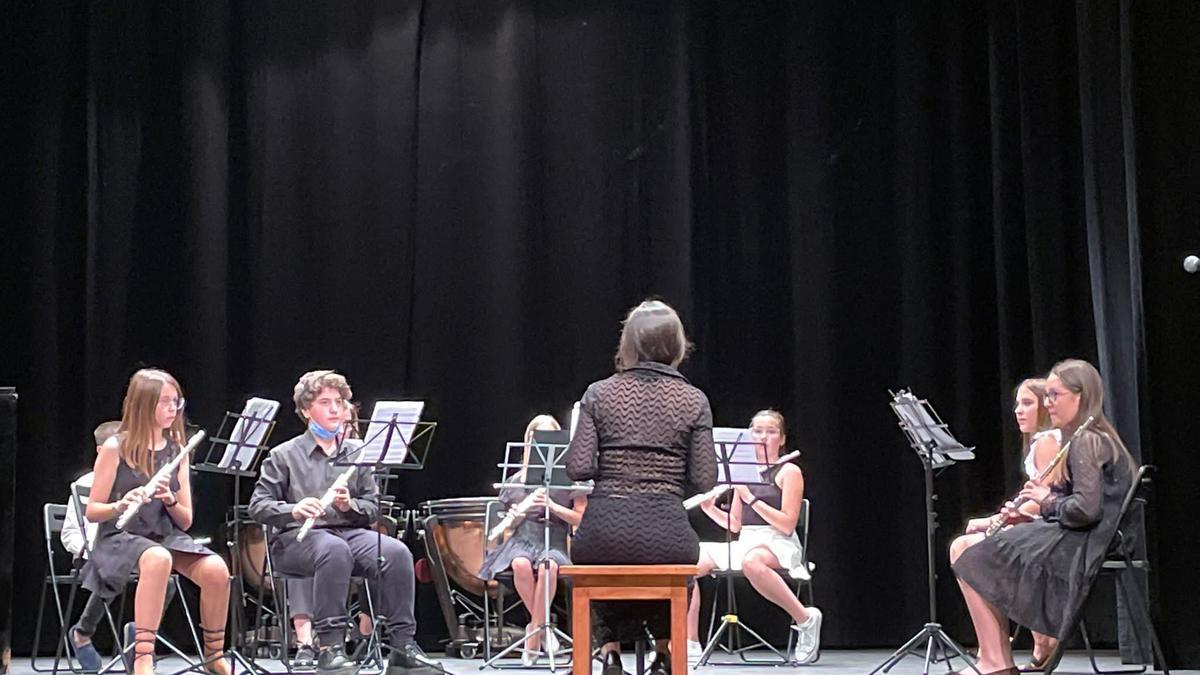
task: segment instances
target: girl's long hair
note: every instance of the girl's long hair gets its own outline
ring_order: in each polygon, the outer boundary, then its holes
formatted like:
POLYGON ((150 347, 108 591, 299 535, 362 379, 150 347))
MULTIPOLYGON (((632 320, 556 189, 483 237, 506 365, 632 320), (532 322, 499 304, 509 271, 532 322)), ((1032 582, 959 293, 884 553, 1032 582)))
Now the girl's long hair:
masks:
MULTIPOLYGON (((118 434, 121 458, 127 465, 149 477, 155 473, 153 447, 157 440, 159 432, 155 420, 156 411, 164 384, 169 384, 175 388, 177 397, 183 398, 183 391, 177 380, 167 372, 157 369, 141 369, 134 373, 129 382, 122 408, 122 417, 118 434)), ((180 445, 184 443, 184 416, 180 410, 171 426, 161 432, 164 437, 180 445)))

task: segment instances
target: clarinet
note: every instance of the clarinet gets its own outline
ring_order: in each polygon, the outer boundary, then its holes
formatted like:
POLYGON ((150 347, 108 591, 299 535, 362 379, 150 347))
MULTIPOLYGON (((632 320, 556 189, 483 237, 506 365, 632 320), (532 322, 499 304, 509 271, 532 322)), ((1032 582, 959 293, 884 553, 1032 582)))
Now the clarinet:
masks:
MULTIPOLYGON (((192 436, 181 450, 179 454, 158 470, 142 488, 148 494, 160 480, 171 475, 176 470, 183 459, 189 455, 203 440, 206 435, 202 429, 192 436)), ((116 524, 117 529, 123 529, 142 506, 142 502, 136 502, 131 505, 118 517, 116 524)))
MULTIPOLYGON (((1043 471, 1037 477, 1038 482, 1044 481, 1050 474, 1066 457, 1071 444, 1094 420, 1094 416, 1089 416, 1075 431, 1043 471)), ((1002 529, 1007 523, 1007 519, 999 518, 989 525, 984 537, 991 537, 1002 529)), ((1013 511, 1030 500, 1019 496, 1013 499, 1013 511)))

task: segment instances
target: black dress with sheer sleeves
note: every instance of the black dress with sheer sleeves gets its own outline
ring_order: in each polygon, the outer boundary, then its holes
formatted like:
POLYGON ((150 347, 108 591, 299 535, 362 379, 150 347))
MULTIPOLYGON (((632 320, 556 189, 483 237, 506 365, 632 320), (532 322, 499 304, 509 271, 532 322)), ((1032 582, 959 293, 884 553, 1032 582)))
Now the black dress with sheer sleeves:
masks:
MULTIPOLYGON (((595 480, 595 485, 573 541, 572 558, 576 564, 695 564, 699 556, 699 542, 681 502, 690 493, 711 490, 717 478, 712 436, 712 414, 707 397, 671 366, 644 362, 589 386, 581 401, 578 425, 567 454, 567 474, 574 480, 595 480)), ((643 619, 654 636, 669 637, 669 605, 656 603, 613 601, 593 603, 593 633, 599 643, 639 638, 643 619)))
POLYGON ((1108 544, 1118 523, 1120 509, 1133 477, 1133 468, 1123 455, 1114 452, 1113 440, 1103 433, 1088 429, 1073 442, 1067 458, 1071 480, 1054 489, 1051 498, 1042 503, 1042 519, 1015 525, 977 543, 964 551, 953 566, 956 575, 1017 623, 1042 633, 1064 638, 1072 629, 1090 582, 1104 560, 1108 544))

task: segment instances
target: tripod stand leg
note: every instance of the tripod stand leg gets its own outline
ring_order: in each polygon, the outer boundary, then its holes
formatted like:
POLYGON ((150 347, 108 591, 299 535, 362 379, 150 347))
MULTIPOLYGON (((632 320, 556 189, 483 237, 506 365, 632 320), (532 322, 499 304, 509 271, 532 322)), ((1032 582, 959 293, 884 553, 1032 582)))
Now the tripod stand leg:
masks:
POLYGON ((956 656, 962 660, 977 673, 979 673, 978 669, 970 656, 966 654, 965 650, 951 638, 943 632, 939 630, 939 635, 941 643, 941 647, 946 656, 947 668, 948 672, 951 672, 950 660, 954 657, 947 653, 944 647, 948 646, 954 651, 956 656))
POLYGON ((696 667, 707 665, 708 660, 715 648, 719 643, 722 636, 728 628, 730 622, 723 618, 715 633, 713 633, 696 664, 696 667))
MULTIPOLYGON (((781 652, 746 624, 739 622, 736 627, 747 632, 757 641, 759 645, 765 646, 773 652, 786 664, 791 662, 791 658, 787 655, 781 652)), ((740 645, 737 651, 739 656, 744 662, 751 663, 758 662, 748 660, 744 654, 745 651, 753 648, 758 645, 750 645, 742 647, 740 645)))
POLYGON ((903 645, 896 650, 886 659, 881 664, 871 671, 870 675, 880 672, 887 672, 901 660, 914 651, 914 649, 926 639, 927 633, 923 630, 915 635, 903 645))

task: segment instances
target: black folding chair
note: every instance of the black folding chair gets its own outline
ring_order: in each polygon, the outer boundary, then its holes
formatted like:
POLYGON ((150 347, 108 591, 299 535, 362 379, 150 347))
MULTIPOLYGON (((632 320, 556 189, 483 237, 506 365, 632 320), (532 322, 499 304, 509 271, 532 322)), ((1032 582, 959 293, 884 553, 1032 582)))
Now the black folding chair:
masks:
MULTIPOLYGON (((1146 503, 1151 481, 1148 474, 1156 469, 1151 465, 1144 465, 1139 468, 1123 501, 1118 516, 1118 524, 1108 544, 1106 558, 1087 584, 1087 596, 1084 605, 1094 590, 1098 579, 1104 575, 1111 575, 1135 621, 1142 620, 1150 635, 1154 657, 1165 675, 1170 675, 1154 625, 1149 605, 1136 579, 1128 578, 1137 570, 1150 571, 1149 561, 1142 559, 1134 559, 1134 537, 1132 533, 1140 519, 1134 516, 1140 514, 1146 503)), ((1098 667, 1081 609, 1078 623, 1093 671, 1098 675, 1116 675, 1146 672, 1146 665, 1133 669, 1103 670, 1098 667)), ((1044 672, 1049 675, 1057 665, 1065 645, 1060 641, 1055 654, 1051 655, 1044 672)), ((1145 650, 1141 642, 1139 626, 1134 626, 1134 635, 1139 654, 1144 656, 1145 650)))
MULTIPOLYGON (((74 509, 76 518, 83 532, 89 555, 93 544, 86 536, 87 521, 84 513, 90 492, 89 488, 73 483, 71 505, 46 503, 43 508, 43 528, 47 557, 47 568, 40 599, 33 647, 31 653, 31 666, 34 671, 58 673, 64 656, 71 672, 82 672, 71 656, 73 651, 68 641, 69 619, 73 616, 75 599, 78 590, 82 585, 81 570, 75 567, 72 556, 61 543, 61 534, 68 509, 74 509), (48 669, 40 667, 38 663, 47 589, 53 590, 59 627, 59 633, 53 665, 48 669), (69 589, 66 604, 62 603, 62 589, 65 585, 69 589)), ((183 597, 177 574, 172 574, 170 580, 180 601, 197 655, 202 652, 190 611, 183 597)), ((122 654, 131 649, 133 645, 124 645, 108 604, 104 606, 106 618, 113 635, 113 644, 119 646, 122 654)), ((158 635, 157 640, 190 664, 192 660, 164 636, 158 635)), ((102 666, 100 673, 110 672, 121 661, 120 654, 102 666)), ((138 578, 136 570, 130 575, 129 584, 136 584, 138 578)), ((123 594, 120 613, 123 614, 125 599, 123 594)))

